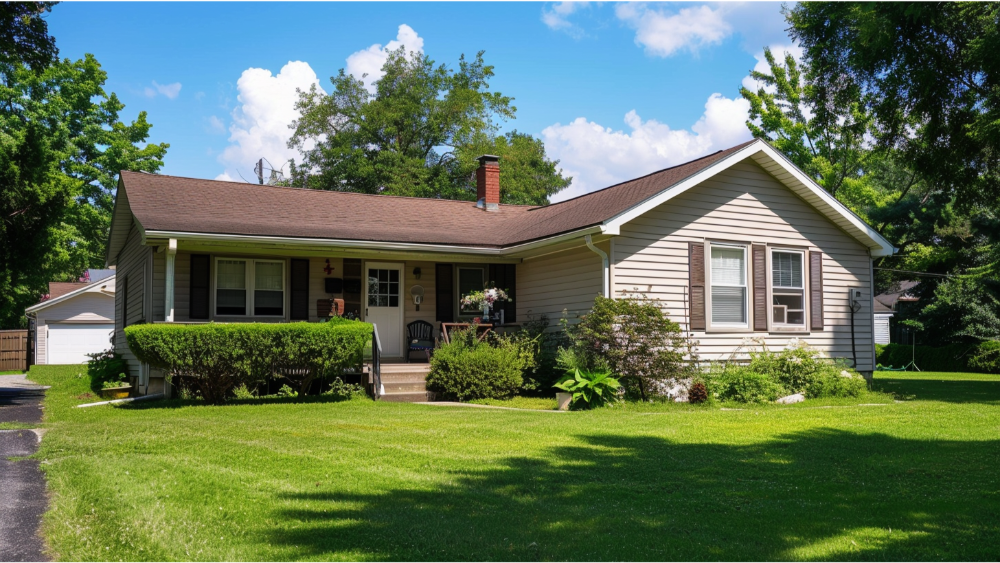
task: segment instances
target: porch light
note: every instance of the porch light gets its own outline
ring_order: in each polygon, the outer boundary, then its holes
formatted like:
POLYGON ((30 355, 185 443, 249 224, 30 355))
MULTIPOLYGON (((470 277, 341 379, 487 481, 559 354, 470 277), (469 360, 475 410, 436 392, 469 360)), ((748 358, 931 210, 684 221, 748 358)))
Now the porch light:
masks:
POLYGON ((419 267, 415 267, 412 272, 415 279, 419 280, 421 277, 421 268, 419 267))

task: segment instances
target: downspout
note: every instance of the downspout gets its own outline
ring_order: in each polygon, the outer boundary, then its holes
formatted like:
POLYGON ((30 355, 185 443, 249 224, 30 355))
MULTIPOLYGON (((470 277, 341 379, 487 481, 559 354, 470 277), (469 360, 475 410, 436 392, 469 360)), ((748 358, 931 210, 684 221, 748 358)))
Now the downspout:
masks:
POLYGON ((602 260, 603 280, 602 289, 604 298, 608 298, 611 296, 610 287, 610 267, 608 254, 598 248, 593 244, 591 235, 585 235, 585 241, 588 248, 600 256, 602 260))

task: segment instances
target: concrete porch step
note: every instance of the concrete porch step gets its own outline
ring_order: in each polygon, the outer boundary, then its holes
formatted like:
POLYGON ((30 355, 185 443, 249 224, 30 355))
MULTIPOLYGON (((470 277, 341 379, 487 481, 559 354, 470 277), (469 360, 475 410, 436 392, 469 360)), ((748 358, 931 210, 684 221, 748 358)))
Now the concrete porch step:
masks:
POLYGON ((381 396, 380 400, 388 402, 424 402, 433 400, 433 393, 431 392, 424 391, 422 392, 390 393, 385 394, 381 396))
POLYGON ((412 381, 396 381, 388 382, 383 379, 383 385, 386 394, 401 393, 405 393, 426 392, 426 383, 424 380, 412 381))

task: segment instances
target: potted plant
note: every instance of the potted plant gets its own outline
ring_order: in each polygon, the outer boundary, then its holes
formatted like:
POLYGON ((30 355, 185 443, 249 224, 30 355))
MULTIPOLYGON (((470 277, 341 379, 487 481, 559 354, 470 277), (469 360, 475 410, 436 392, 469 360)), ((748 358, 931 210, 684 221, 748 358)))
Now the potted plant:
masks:
POLYGON ((131 385, 126 381, 127 377, 123 372, 117 376, 103 382, 101 392, 101 396, 106 399, 118 399, 127 398, 131 390, 131 385))
POLYGON ((487 323, 490 316, 490 310, 494 303, 507 301, 511 300, 504 290, 494 287, 478 291, 473 292, 463 297, 461 303, 463 307, 475 307, 483 311, 482 320, 487 323))

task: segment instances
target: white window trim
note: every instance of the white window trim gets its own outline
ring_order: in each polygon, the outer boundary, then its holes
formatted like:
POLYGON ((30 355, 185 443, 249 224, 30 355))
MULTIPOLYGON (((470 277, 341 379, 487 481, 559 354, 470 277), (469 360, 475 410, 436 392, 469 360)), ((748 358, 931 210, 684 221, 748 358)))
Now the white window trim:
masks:
POLYGON ((486 276, 486 268, 481 266, 458 266, 456 269, 455 287, 456 299, 456 318, 467 317, 475 317, 481 315, 482 310, 472 311, 463 311, 461 303, 462 297, 460 283, 462 270, 476 270, 480 272, 480 276, 483 284, 487 283, 486 276))
POLYGON ((263 258, 259 259, 239 257, 216 256, 213 263, 212 282, 212 318, 252 318, 285 319, 288 313, 288 279, 286 259, 269 259, 263 258), (218 262, 223 260, 230 261, 242 261, 247 262, 245 288, 247 293, 246 306, 246 314, 242 315, 234 314, 218 314, 218 282, 217 278, 219 273, 218 262), (280 263, 282 267, 282 315, 254 315, 254 301, 255 279, 254 274, 257 262, 272 263, 280 263))
POLYGON ((752 332, 752 308, 750 304, 751 298, 750 243, 718 241, 706 241, 705 248, 705 263, 707 267, 706 278, 706 331, 711 332, 752 332), (713 322, 712 293, 713 282, 712 278, 711 251, 713 247, 728 248, 740 248, 743 252, 744 274, 744 286, 739 286, 719 284, 720 287, 744 287, 744 313, 745 323, 717 323, 713 322))
POLYGON ((809 298, 807 291, 809 276, 807 254, 805 249, 768 245, 767 250, 767 258, 766 262, 767 276, 767 324, 769 332, 794 333, 806 334, 810 332, 808 325, 809 321, 809 298), (773 321, 773 298, 775 291, 773 280, 773 252, 795 253, 800 255, 802 262, 802 288, 777 288, 780 295, 780 289, 798 289, 802 292, 803 306, 803 324, 778 324, 773 321))

